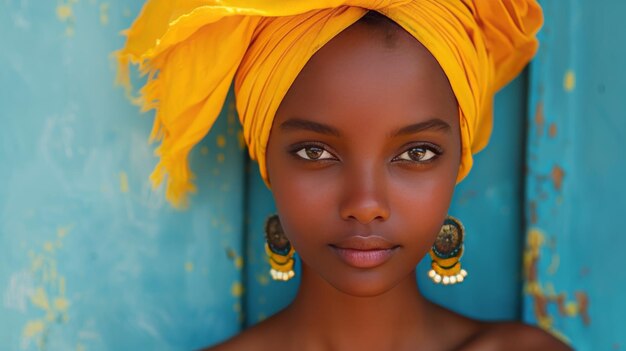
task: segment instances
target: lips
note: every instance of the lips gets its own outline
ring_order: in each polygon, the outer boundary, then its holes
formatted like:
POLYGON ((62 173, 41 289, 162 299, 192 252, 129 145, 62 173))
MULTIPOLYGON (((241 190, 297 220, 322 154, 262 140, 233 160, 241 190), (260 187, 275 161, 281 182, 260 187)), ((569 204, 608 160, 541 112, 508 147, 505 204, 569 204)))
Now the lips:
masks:
POLYGON ((381 265, 391 258, 397 250, 400 247, 379 236, 351 236, 337 243, 329 245, 333 250, 344 263, 355 268, 372 268, 381 265))

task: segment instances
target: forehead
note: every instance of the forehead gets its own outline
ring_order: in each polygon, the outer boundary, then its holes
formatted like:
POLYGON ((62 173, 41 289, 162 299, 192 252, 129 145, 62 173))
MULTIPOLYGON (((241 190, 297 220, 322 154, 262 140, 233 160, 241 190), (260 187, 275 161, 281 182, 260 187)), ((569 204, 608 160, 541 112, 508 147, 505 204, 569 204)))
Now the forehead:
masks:
POLYGON ((455 98, 447 78, 438 63, 426 48, 408 33, 402 30, 397 32, 391 42, 380 30, 357 22, 331 40, 312 57, 297 77, 284 98, 277 112, 275 124, 291 117, 304 118, 341 127, 360 122, 370 124, 386 123, 380 127, 392 129, 402 125, 419 122, 423 119, 441 118, 453 126, 458 125, 458 111, 455 98))

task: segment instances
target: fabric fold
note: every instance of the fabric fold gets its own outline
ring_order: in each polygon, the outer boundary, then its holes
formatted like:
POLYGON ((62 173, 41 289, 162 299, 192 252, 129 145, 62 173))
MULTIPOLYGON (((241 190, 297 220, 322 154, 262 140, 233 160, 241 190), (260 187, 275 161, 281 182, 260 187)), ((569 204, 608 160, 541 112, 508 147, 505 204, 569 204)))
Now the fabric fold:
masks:
POLYGON ((148 0, 138 17, 126 33, 126 45, 117 55, 120 66, 118 81, 129 89, 128 64, 136 64, 148 80, 137 102, 145 110, 156 109, 154 126, 151 138, 162 142, 156 152, 161 159, 151 177, 154 187, 166 181, 166 198, 176 206, 186 206, 186 194, 195 190, 187 160, 190 150, 207 134, 221 110, 230 86, 234 79, 236 105, 251 159, 257 160, 262 177, 269 186, 265 164, 265 151, 274 115, 287 91, 301 70, 316 51, 342 31, 357 21, 369 10, 378 11, 397 23, 424 45, 438 61, 449 80, 458 102, 462 144, 462 158, 457 181, 461 181, 468 173, 472 165, 472 156, 487 144, 492 128, 493 99, 495 92, 516 76, 536 52, 538 45, 535 35, 543 23, 542 10, 534 0, 216 0, 148 0))

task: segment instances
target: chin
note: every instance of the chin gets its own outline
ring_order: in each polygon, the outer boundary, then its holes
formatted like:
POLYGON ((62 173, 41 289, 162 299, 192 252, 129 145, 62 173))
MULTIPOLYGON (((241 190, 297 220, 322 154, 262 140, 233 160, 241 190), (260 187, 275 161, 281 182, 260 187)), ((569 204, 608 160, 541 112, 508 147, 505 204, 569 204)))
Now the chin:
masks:
POLYGON ((337 290, 347 295, 354 297, 363 297, 363 298, 380 296, 391 290, 399 284, 402 278, 391 280, 391 277, 387 276, 383 276, 378 272, 360 272, 347 277, 329 277, 329 279, 323 277, 324 280, 337 290))

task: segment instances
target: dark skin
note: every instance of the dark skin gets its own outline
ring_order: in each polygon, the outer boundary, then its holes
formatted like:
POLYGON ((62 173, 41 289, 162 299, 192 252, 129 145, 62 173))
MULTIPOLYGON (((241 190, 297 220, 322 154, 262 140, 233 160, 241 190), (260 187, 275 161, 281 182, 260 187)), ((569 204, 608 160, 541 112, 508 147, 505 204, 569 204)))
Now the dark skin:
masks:
POLYGON ((277 111, 267 149, 267 167, 278 212, 286 234, 302 260, 301 285, 293 303, 277 314, 211 350, 570 350, 567 346, 541 330, 515 323, 487 323, 469 319, 431 303, 420 295, 415 276, 415 267, 432 245, 446 215, 453 193, 460 161, 460 133, 456 100, 446 76, 430 52, 405 31, 397 32, 391 46, 382 34, 363 24, 357 23, 341 33, 318 51, 299 74, 277 111), (337 253, 337 247, 350 246, 354 237, 369 238, 374 236, 390 245, 391 255, 382 263, 365 268, 346 263, 337 253))

